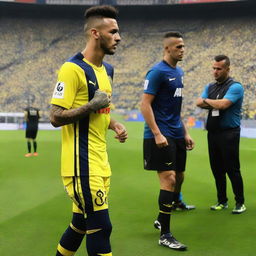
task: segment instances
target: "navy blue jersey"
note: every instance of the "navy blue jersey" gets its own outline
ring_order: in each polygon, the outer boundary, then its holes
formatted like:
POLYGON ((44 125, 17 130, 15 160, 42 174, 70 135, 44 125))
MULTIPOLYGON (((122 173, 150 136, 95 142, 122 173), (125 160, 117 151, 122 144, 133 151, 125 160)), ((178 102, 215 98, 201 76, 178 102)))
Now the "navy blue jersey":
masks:
MULTIPOLYGON (((152 103, 152 107, 156 122, 162 134, 169 137, 176 138, 184 138, 184 131, 183 126, 180 115, 181 111, 182 100, 183 78, 183 70, 179 67, 174 68, 170 66, 167 62, 161 61, 152 67, 152 69, 147 73, 146 78, 144 85, 144 93, 149 94, 155 95, 154 101, 152 103)), ((154 136, 147 124, 145 124, 144 134, 144 138, 153 138, 154 136)))

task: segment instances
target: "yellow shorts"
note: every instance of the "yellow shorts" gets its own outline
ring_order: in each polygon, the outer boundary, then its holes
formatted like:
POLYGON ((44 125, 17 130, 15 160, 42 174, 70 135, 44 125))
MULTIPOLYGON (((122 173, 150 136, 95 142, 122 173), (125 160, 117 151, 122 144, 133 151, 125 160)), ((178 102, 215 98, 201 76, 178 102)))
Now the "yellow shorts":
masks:
POLYGON ((73 212, 77 213, 81 213, 85 215, 93 212, 108 209, 108 196, 110 184, 110 177, 93 176, 87 177, 84 176, 78 177, 69 176, 71 177, 62 177, 64 186, 67 193, 73 202, 73 212))

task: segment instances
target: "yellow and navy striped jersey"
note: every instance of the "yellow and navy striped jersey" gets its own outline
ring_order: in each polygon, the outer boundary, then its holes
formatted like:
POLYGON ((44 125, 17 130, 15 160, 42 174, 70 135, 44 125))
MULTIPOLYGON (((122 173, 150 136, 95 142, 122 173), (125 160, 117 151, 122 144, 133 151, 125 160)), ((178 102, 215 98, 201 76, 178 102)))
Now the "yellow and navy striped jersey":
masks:
MULTIPOLYGON (((72 124, 62 126, 62 142, 61 173, 62 176, 79 176, 96 175, 104 177, 110 176, 111 172, 106 147, 106 134, 110 121, 110 108, 105 108, 89 114, 88 116, 72 124)), ((100 68, 87 61, 80 52, 63 64, 58 74, 58 80, 51 100, 51 104, 57 105, 68 109, 77 108, 89 102, 93 97, 95 90, 98 89, 112 95, 111 81, 113 76, 113 67, 105 62, 100 68)))

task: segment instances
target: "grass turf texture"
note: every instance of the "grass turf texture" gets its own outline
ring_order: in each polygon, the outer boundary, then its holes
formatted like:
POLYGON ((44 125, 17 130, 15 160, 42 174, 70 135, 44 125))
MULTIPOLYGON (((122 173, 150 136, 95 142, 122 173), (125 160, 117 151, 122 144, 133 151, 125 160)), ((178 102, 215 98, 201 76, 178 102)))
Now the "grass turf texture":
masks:
MULTIPOLYGON (((176 238, 188 246, 188 252, 178 252, 158 246, 159 231, 153 229, 153 222, 157 215, 158 180, 155 172, 148 172, 143 170, 142 159, 142 142, 143 124, 135 122, 126 123, 129 134, 128 142, 122 145, 113 139, 114 133, 110 131, 108 137, 109 144, 108 149, 113 173, 110 197, 110 211, 113 227, 113 232, 111 236, 113 255, 118 256, 154 256, 158 255, 215 256, 249 256, 254 255, 255 217, 256 208, 255 199, 255 162, 256 140, 242 138, 240 147, 241 161, 241 167, 244 180, 247 212, 240 215, 232 215, 231 211, 234 205, 233 194, 228 180, 229 209, 218 212, 209 211, 209 207, 216 202, 216 194, 213 178, 209 166, 205 131, 194 129, 190 131, 196 143, 196 148, 188 154, 186 177, 183 187, 184 200, 188 203, 195 204, 196 210, 189 212, 175 212, 172 216, 172 230, 176 238)), ((39 131, 38 138, 38 157, 25 158, 26 144, 23 131, 0 131, 1 150, 0 179, 1 196, 0 227, 0 255, 7 256, 51 256, 55 255, 56 247, 60 237, 70 221, 71 215, 71 203, 64 191, 59 174, 60 154, 60 131, 39 131)), ((86 255, 84 241, 76 256, 86 255)))

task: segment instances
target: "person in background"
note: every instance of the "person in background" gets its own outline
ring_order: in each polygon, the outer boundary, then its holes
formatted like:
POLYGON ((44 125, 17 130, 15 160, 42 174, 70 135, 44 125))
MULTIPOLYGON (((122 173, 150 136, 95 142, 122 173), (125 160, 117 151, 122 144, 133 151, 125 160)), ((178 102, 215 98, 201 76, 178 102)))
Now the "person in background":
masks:
POLYGON ((182 94, 183 84, 183 70, 176 64, 183 59, 184 51, 184 43, 182 34, 178 32, 169 32, 164 35, 163 43, 164 53, 163 60, 152 67, 147 74, 144 86, 144 91, 141 102, 141 111, 145 121, 143 150, 144 154, 144 169, 157 171, 160 187, 159 200, 158 198, 159 211, 158 218, 154 223, 154 227, 161 230, 159 244, 175 250, 186 250, 187 246, 181 243, 175 239, 170 230, 171 209, 180 207, 187 208, 185 204, 179 200, 181 188, 184 179, 184 175, 186 160, 186 151, 194 149, 194 143, 181 119, 182 94))
POLYGON ((208 116, 206 125, 208 142, 208 147, 210 164, 215 181, 217 192, 217 204, 210 207, 211 210, 218 211, 228 208, 228 200, 226 190, 226 174, 227 174, 231 182, 236 204, 232 211, 233 214, 239 214, 245 212, 246 208, 244 204, 244 194, 243 181, 240 170, 239 150, 240 138, 240 118, 244 92, 243 86, 232 78, 230 76, 230 60, 228 56, 224 55, 217 55, 214 59, 212 68, 215 81, 207 85, 206 86, 201 96, 196 101, 197 106, 204 109, 208 109, 208 116))
POLYGON ((24 111, 24 117, 26 124, 25 136, 27 140, 27 148, 28 152, 25 155, 25 157, 38 156, 37 147, 37 143, 36 139, 38 131, 38 125, 40 117, 40 112, 38 108, 31 107, 27 107, 24 111), (33 147, 33 154, 32 151, 32 145, 33 147))

